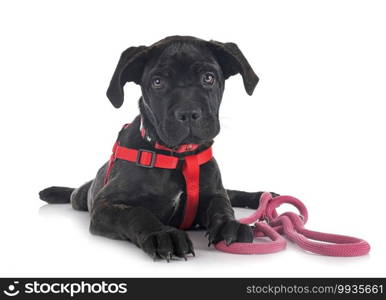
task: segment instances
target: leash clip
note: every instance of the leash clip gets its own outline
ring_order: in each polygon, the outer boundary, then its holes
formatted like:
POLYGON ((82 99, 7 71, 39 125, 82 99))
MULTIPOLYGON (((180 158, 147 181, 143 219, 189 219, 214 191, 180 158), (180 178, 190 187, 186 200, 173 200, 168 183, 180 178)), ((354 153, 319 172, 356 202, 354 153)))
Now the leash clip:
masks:
POLYGON ((269 225, 270 221, 266 214, 262 215, 258 220, 258 222, 264 223, 268 225, 269 225))
POLYGON ((263 216, 262 221, 263 223, 270 224, 270 221, 268 217, 267 216, 263 216))

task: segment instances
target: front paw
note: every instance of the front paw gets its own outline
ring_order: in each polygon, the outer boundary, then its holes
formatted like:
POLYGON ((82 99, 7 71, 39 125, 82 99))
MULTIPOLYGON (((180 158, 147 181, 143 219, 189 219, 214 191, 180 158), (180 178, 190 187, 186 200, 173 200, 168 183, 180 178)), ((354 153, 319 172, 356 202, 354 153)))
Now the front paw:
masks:
POLYGON ((211 223, 207 231, 206 235, 208 236, 209 242, 208 246, 215 244, 223 240, 227 246, 235 242, 253 242, 253 233, 252 229, 249 225, 245 224, 241 224, 241 223, 235 220, 220 220, 218 219, 211 223))
POLYGON ((138 246, 141 248, 155 260, 158 258, 167 260, 168 263, 173 257, 178 257, 183 258, 187 261, 186 255, 189 254, 195 255, 193 248, 193 245, 186 232, 173 227, 165 226, 160 230, 149 234, 145 234, 138 239, 138 246))

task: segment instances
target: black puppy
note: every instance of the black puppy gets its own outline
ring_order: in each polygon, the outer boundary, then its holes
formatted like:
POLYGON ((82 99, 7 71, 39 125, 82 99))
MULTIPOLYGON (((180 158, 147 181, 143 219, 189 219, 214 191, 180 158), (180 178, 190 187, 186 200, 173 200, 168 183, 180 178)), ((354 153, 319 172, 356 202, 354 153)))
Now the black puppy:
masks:
POLYGON ((208 42, 193 37, 173 36, 164 39, 150 46, 131 47, 122 53, 106 94, 113 105, 118 109, 124 101, 123 88, 126 82, 135 82, 141 86, 142 96, 139 100, 140 114, 130 126, 125 126, 119 134, 117 142, 119 146, 131 149, 137 154, 136 162, 113 158, 100 169, 94 179, 76 189, 60 187, 50 187, 40 192, 40 198, 49 203, 62 203, 71 202, 74 209, 89 211, 91 216, 90 231, 94 234, 102 235, 111 238, 128 240, 134 243, 151 256, 169 260, 174 256, 186 258, 187 253, 194 254, 192 243, 185 231, 176 228, 206 228, 210 244, 224 240, 228 244, 235 242, 251 242, 253 238, 251 227, 235 221, 232 205, 257 208, 261 192, 253 193, 225 190, 222 184, 219 169, 214 158, 209 157, 209 161, 196 168, 194 172, 199 172, 199 184, 191 189, 199 192, 199 200, 191 222, 185 222, 187 199, 195 198, 186 191, 188 183, 183 173, 184 161, 210 148, 213 138, 220 132, 219 109, 224 89, 225 80, 235 74, 241 73, 246 92, 251 95, 259 79, 235 43, 208 42), (160 168, 156 166, 162 155, 179 161, 174 169, 160 168), (140 161, 145 154, 150 155, 148 164, 140 161))

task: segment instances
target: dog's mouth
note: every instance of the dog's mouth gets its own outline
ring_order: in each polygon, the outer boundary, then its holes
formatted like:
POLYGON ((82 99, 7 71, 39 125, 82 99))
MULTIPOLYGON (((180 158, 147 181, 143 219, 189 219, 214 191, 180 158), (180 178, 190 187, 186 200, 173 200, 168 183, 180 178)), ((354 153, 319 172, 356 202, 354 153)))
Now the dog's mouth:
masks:
POLYGON ((220 129, 219 122, 217 118, 210 117, 198 124, 186 126, 181 126, 179 123, 172 120, 166 120, 162 125, 157 128, 157 133, 163 144, 171 148, 177 147, 184 144, 194 144, 201 145, 206 143, 210 141, 218 134, 220 129))

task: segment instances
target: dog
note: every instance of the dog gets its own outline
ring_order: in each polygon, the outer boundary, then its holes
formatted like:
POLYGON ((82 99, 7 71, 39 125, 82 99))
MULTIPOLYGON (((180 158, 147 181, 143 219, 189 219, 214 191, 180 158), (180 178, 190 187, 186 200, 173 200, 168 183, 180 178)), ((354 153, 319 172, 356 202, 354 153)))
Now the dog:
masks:
POLYGON ((112 158, 99 169, 94 179, 75 189, 55 186, 42 190, 39 194, 40 198, 49 203, 71 203, 75 210, 90 211, 90 233, 110 238, 128 240, 136 245, 156 260, 187 259, 188 255, 195 255, 193 245, 185 229, 205 229, 210 245, 222 241, 229 245, 235 242, 251 242, 253 238, 252 228, 248 225, 239 223, 235 218, 232 206, 257 208, 261 192, 246 192, 227 190, 223 187, 218 166, 210 151, 213 139, 220 132, 219 111, 226 80, 232 75, 241 74, 246 93, 251 96, 259 79, 236 44, 204 40, 188 36, 170 36, 150 46, 130 47, 122 53, 107 91, 107 96, 114 107, 119 108, 124 102, 123 86, 128 82, 133 82, 141 86, 142 95, 139 100, 140 113, 130 125, 126 125, 119 133, 112 158), (130 151, 135 157, 128 161, 130 151), (172 163, 174 168, 162 168, 172 163), (119 151, 121 159, 116 156, 119 151))

